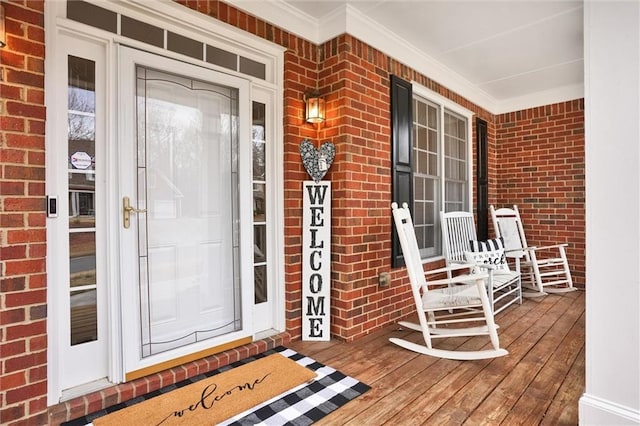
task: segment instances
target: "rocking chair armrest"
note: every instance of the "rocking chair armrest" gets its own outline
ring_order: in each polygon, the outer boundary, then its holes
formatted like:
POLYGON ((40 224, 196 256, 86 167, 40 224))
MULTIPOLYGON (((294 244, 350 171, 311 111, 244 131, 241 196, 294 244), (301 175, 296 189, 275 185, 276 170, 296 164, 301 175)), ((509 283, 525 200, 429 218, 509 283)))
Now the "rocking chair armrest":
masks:
POLYGON ((568 247, 569 244, 567 243, 560 243, 558 244, 551 245, 545 246, 540 246, 542 247, 535 246, 531 248, 531 249, 536 251, 550 249, 558 248, 563 247, 568 247))
POLYGON ((506 248, 505 253, 519 252, 530 251, 537 251, 550 249, 564 247, 568 247, 568 243, 560 243, 558 244, 551 245, 545 246, 530 246, 521 248, 507 249, 506 248))
POLYGON ((476 282, 479 280, 486 281, 490 275, 483 273, 478 273, 476 274, 467 274, 456 276, 451 279, 445 278, 435 280, 431 280, 427 282, 427 286, 435 286, 455 284, 463 284, 476 282))
POLYGON ((455 271, 463 269, 468 269, 472 268, 477 265, 473 263, 457 263, 445 267, 432 270, 429 270, 425 271, 425 275, 429 275, 448 272, 451 271, 455 271))
POLYGON ((532 251, 537 250, 537 247, 535 246, 527 246, 529 247, 515 248, 509 249, 505 249, 505 254, 513 253, 518 252, 532 251))
POLYGON ((485 269, 489 271, 497 270, 499 268, 495 265, 491 264, 486 264, 478 263, 472 265, 480 268, 485 269))

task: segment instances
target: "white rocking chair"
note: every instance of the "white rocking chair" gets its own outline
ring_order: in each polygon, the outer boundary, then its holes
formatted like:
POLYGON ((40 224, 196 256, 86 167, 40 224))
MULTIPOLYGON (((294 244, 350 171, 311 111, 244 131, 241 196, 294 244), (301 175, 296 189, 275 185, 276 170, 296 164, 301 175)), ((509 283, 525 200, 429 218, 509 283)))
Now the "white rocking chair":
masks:
POLYGON ((573 285, 565 248, 569 245, 565 243, 539 247, 533 246, 528 246, 523 226, 517 206, 496 209, 491 204, 490 211, 496 235, 504 239, 506 256, 513 259, 520 266, 522 277, 522 287, 533 291, 523 291, 523 297, 538 297, 553 293, 563 293, 577 290, 573 285))
POLYGON ((444 255, 447 266, 464 263, 476 263, 482 271, 488 273, 487 288, 490 305, 495 315, 515 303, 522 304, 522 293, 520 273, 518 269, 511 271, 504 257, 504 249, 488 253, 494 253, 499 257, 499 262, 492 262, 484 256, 487 252, 480 252, 474 253, 471 242, 476 240, 476 230, 472 212, 456 212, 440 212, 440 219, 442 232, 444 255))
POLYGON ((427 281, 424 275, 443 274, 453 269, 468 268, 473 265, 466 264, 443 268, 425 273, 422 262, 409 209, 406 203, 399 209, 397 203, 392 203, 392 211, 395 224, 407 269, 419 320, 419 324, 400 320, 400 325, 409 329, 421 332, 424 339, 424 345, 399 338, 390 338, 390 342, 412 351, 436 357, 460 360, 486 359, 507 355, 507 350, 499 348, 499 340, 496 327, 486 291, 484 281, 486 274, 469 274, 448 278, 427 281), (492 345, 491 349, 472 351, 462 351, 438 349, 433 347, 432 340, 439 338, 488 335, 492 345), (461 328, 460 325, 472 321, 480 321, 486 324, 477 327, 461 328), (429 286, 438 286, 438 288, 429 288, 429 286))

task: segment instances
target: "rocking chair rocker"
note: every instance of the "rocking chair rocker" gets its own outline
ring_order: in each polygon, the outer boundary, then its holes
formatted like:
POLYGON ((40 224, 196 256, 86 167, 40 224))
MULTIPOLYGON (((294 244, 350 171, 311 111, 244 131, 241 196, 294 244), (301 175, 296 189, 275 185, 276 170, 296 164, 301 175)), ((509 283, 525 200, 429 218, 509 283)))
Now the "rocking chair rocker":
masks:
POLYGON ((400 320, 400 325, 409 329, 421 332, 424 339, 424 345, 399 338, 389 338, 391 342, 408 350, 436 357, 459 360, 471 360, 493 358, 509 354, 506 350, 500 348, 497 330, 485 286, 486 274, 474 274, 458 275, 454 277, 431 280, 427 283, 425 275, 442 274, 446 275, 450 270, 467 269, 473 266, 469 264, 455 265, 425 273, 422 262, 409 209, 405 202, 400 209, 396 203, 392 203, 392 212, 407 270, 420 324, 400 320), (447 350, 434 348, 432 344, 433 339, 439 338, 488 335, 492 345, 491 349, 472 351, 447 350), (485 325, 463 328, 459 326, 472 321, 482 321, 485 325))

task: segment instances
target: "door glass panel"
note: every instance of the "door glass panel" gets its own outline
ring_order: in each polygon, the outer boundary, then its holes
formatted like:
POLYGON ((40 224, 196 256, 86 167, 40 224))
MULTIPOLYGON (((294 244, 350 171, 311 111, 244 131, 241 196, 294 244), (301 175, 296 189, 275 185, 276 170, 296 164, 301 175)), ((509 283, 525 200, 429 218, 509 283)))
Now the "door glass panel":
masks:
POLYGON ((252 113, 253 175, 253 210, 254 232, 254 304, 263 303, 268 301, 268 287, 266 270, 267 266, 266 237, 266 204, 267 200, 266 193, 266 160, 265 155, 266 149, 265 126, 266 122, 265 117, 266 105, 258 102, 253 102, 252 109, 252 113))
POLYGON ((97 293, 95 223, 95 119, 95 61, 68 55, 68 178, 70 279, 69 284, 70 310, 70 328, 71 344, 74 345, 97 340, 97 293))
POLYGON ((138 192, 133 205, 138 211, 140 285, 139 292, 141 319, 141 353, 144 357, 239 330, 241 325, 238 230, 237 162, 238 90, 138 66, 136 86, 138 192))
POLYGON ((87 232, 76 232, 78 229, 73 229, 69 236, 70 246, 70 288, 95 285, 96 281, 96 249, 95 232, 91 231, 87 232))
POLYGON ((71 296, 72 302, 71 313, 73 320, 71 324, 71 344, 74 345, 93 341, 97 339, 97 319, 95 306, 96 306, 96 289, 88 289, 79 291, 72 291, 71 296))

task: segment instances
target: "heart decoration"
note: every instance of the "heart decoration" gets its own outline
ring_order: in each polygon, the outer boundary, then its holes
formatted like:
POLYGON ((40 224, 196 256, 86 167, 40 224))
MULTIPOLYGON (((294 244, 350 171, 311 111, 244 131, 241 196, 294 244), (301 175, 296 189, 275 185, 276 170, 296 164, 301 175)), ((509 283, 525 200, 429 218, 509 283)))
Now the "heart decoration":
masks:
POLYGON ((317 183, 323 178, 332 164, 335 156, 335 147, 333 143, 329 142, 324 142, 318 150, 310 140, 305 139, 300 143, 300 153, 304 167, 313 180, 317 183))

